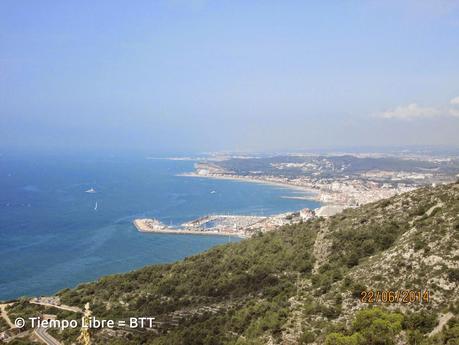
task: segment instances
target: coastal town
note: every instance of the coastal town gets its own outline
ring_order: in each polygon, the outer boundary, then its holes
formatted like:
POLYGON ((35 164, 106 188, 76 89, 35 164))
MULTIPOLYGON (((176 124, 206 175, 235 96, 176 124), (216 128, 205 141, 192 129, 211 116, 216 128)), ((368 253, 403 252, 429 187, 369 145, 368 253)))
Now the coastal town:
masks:
POLYGON ((315 209, 306 209, 269 216, 225 215, 209 215, 184 223, 177 227, 165 225, 156 219, 135 219, 133 223, 139 232, 236 236, 243 238, 250 237, 259 232, 271 231, 280 226, 302 222, 318 217, 329 217, 347 208, 353 208, 410 191, 423 186, 450 183, 459 177, 459 158, 453 155, 449 157, 413 155, 395 156, 376 154, 331 155, 327 156, 308 155, 262 156, 225 155, 217 154, 205 159, 201 157, 194 165, 195 171, 180 175, 185 177, 223 179, 268 184, 292 190, 297 194, 282 196, 286 198, 313 200, 317 201, 322 205, 315 209))
POLYGON ((295 198, 312 199, 318 201, 324 205, 332 205, 340 208, 353 207, 373 202, 415 189, 425 185, 434 185, 452 182, 459 177, 459 159, 456 155, 446 156, 424 156, 414 155, 394 156, 377 154, 310 155, 292 155, 260 157, 251 156, 244 158, 239 156, 216 160, 211 158, 207 161, 200 161, 195 164, 195 171, 183 175, 191 177, 198 177, 228 179, 277 185, 283 187, 297 189, 300 195, 295 198))
POLYGON ((206 164, 197 164, 197 171, 183 176, 216 178, 237 180, 270 184, 288 188, 295 188, 306 195, 289 198, 312 199, 328 205, 339 206, 343 208, 357 206, 383 199, 408 191, 415 189, 417 187, 402 182, 395 185, 390 185, 386 183, 379 183, 372 181, 367 181, 356 179, 342 178, 338 178, 334 180, 328 179, 311 179, 307 177, 297 177, 293 178, 270 175, 256 175, 246 176, 218 171, 206 164))

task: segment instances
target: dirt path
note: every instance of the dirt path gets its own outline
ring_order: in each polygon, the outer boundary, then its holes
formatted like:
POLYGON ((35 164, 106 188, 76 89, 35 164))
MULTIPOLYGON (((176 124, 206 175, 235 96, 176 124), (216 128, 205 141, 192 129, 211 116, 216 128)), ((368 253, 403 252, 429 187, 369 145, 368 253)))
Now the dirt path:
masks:
POLYGON ((439 203, 434 206, 433 206, 428 210, 427 210, 426 214, 427 216, 431 216, 432 212, 438 208, 440 208, 444 205, 442 204, 444 203, 440 202, 439 203))
POLYGON ((13 303, 8 303, 10 304, 0 304, 1 318, 2 316, 11 328, 15 328, 15 326, 11 321, 5 309, 7 309, 5 308, 13 303))
POLYGON ((454 315, 450 312, 448 312, 448 313, 440 315, 439 319, 439 323, 432 331, 429 335, 429 337, 434 335, 440 332, 446 324, 454 315))
POLYGON ((33 300, 29 301, 31 304, 35 304, 49 307, 53 307, 59 309, 69 311, 78 313, 82 313, 83 312, 81 308, 77 307, 68 306, 63 304, 58 304, 60 305, 48 303, 42 302, 31 301, 33 300))

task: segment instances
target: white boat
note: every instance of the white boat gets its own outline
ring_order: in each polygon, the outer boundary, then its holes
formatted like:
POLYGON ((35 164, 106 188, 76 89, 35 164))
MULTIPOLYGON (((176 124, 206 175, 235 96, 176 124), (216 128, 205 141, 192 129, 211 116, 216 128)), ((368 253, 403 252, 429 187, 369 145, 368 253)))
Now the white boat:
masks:
POLYGON ((85 191, 87 193, 96 193, 96 190, 93 188, 91 188, 85 191))
POLYGON ((98 203, 96 201, 94 209, 96 211, 98 207, 98 203))
POLYGON ((209 193, 214 194, 217 192, 214 190, 213 190, 209 193))

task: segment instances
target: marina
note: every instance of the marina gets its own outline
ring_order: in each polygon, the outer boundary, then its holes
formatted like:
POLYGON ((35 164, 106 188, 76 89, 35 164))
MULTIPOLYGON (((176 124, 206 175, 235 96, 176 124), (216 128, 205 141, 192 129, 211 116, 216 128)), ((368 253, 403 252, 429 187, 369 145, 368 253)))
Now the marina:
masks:
POLYGON ((269 217, 257 216, 229 215, 209 215, 184 223, 179 227, 167 226, 158 220, 153 218, 141 219, 136 219, 132 222, 139 232, 161 233, 186 234, 217 235, 226 235, 242 237, 248 237, 250 233, 257 225, 262 223, 269 217))
POLYGON ((220 214, 203 216, 188 222, 182 223, 179 227, 167 226, 157 219, 153 218, 140 219, 136 219, 132 222, 139 232, 154 233, 190 234, 211 235, 226 235, 244 238, 250 237, 256 233, 270 231, 282 225, 292 224, 307 220, 316 217, 315 211, 306 208, 296 212, 290 212, 269 216, 235 215, 224 215, 220 214))

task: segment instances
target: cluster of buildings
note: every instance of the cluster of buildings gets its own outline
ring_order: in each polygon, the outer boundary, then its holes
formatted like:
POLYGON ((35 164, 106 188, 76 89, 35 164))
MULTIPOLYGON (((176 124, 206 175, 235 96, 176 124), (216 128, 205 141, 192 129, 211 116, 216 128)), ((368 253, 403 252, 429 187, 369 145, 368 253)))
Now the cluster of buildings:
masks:
MULTIPOLYGON (((217 166, 205 164, 198 164, 194 176, 232 179, 277 184, 292 187, 297 187, 311 194, 311 198, 328 205, 336 205, 348 207, 353 207, 372 202, 412 190, 423 184, 429 183, 435 175, 431 173, 396 172, 386 171, 371 171, 363 173, 357 176, 342 176, 326 177, 314 176, 314 174, 306 175, 299 175, 292 177, 264 174, 260 172, 243 175, 225 171, 217 166)), ((275 166, 281 169, 289 167, 292 165, 307 165, 312 163, 279 163, 275 166)))
POLYGON ((336 180, 332 182, 328 181, 308 182, 312 189, 318 190, 318 201, 327 204, 346 206, 351 207, 373 202, 412 190, 417 187, 413 185, 408 185, 404 183, 392 184, 384 183, 380 183, 372 181, 357 179, 345 179, 341 180, 336 180))
POLYGON ((401 182, 397 183, 377 182, 364 179, 360 179, 344 177, 335 179, 302 177, 291 178, 269 175, 256 175, 244 176, 233 174, 223 173, 211 173, 207 170, 199 170, 196 175, 200 176, 245 180, 268 183, 273 183, 290 187, 298 187, 311 194, 311 198, 325 204, 329 204, 352 207, 376 201, 385 198, 391 197, 397 194, 412 190, 418 186, 401 182))

